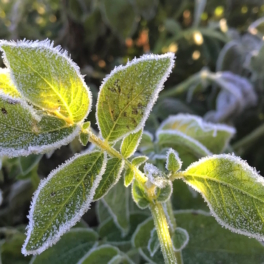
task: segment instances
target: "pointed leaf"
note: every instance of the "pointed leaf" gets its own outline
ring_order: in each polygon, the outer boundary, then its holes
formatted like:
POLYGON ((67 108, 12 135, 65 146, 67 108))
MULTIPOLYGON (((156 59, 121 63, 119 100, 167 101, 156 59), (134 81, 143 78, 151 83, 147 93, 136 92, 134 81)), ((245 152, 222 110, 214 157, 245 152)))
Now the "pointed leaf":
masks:
POLYGON ((124 183, 125 187, 128 187, 132 182, 134 178, 134 172, 131 168, 127 168, 124 176, 124 183))
POLYGON ((112 73, 106 78, 101 86, 97 106, 97 121, 99 125, 101 133, 104 139, 113 142, 129 134, 137 131, 143 127, 145 122, 158 95, 174 64, 174 54, 170 53, 162 55, 146 55, 132 61, 125 66, 121 66, 112 71, 112 73))
POLYGON ((29 223, 26 241, 22 249, 23 255, 34 254, 39 254, 52 245, 56 243, 65 232, 79 221, 83 214, 88 210, 94 194, 104 172, 106 164, 106 154, 101 152, 91 152, 80 155, 77 155, 55 170, 42 182, 34 195, 29 215, 29 223))
POLYGON ((171 196, 173 190, 172 187, 172 182, 168 180, 166 180, 164 186, 161 188, 156 188, 155 192, 156 196, 155 200, 156 199, 159 202, 163 203, 167 201, 171 196))
POLYGON ((64 120, 48 115, 44 115, 38 116, 30 106, 29 106, 23 101, 9 97, 5 95, 0 95, 0 140, 0 156, 5 155, 10 157, 21 156, 25 156, 34 153, 44 153, 57 148, 70 142, 76 137, 80 130, 80 129, 77 125, 69 126, 64 120))
POLYGON ((138 148, 139 148, 139 150, 145 154, 147 154, 153 151, 154 151, 153 136, 152 134, 147 131, 144 131, 142 135, 141 141, 138 148))
POLYGON ((79 140, 83 146, 86 146, 87 145, 89 140, 89 136, 88 132, 90 128, 90 122, 89 121, 85 122, 82 126, 82 127, 81 131, 79 135, 79 140))
POLYGON ((154 255, 157 251, 159 249, 160 245, 157 232, 155 228, 151 231, 151 235, 150 238, 148 242, 148 249, 151 256, 155 256, 154 255))
POLYGON ((188 233, 185 229, 178 227, 177 227, 174 232, 172 236, 172 240, 174 249, 176 251, 180 251, 185 248, 188 243, 189 239, 189 237, 188 233))
POLYGON ((19 157, 19 161, 21 170, 23 175, 25 175, 29 173, 39 162, 41 159, 43 155, 35 155, 33 154, 26 157, 19 157))
POLYGON ((180 115, 171 116, 162 123, 159 129, 162 130, 175 130, 180 132, 196 140, 202 144, 210 151, 214 153, 221 153, 226 147, 233 135, 235 134, 236 130, 232 127, 226 125, 220 124, 215 124, 206 122, 201 118, 197 116, 185 114, 178 114, 180 115))
POLYGON ((172 149, 169 149, 168 153, 167 151, 167 156, 166 169, 173 172, 177 172, 180 168, 181 170, 182 162, 179 157, 178 153, 172 149))
POLYGON ((144 209, 148 207, 150 202, 151 202, 148 198, 147 193, 146 195, 145 190, 143 186, 136 180, 133 181, 132 190, 132 196, 134 201, 138 206, 140 209, 144 209))
POLYGON ((2 93, 10 96, 14 98, 21 98, 21 96, 19 92, 17 90, 11 79, 10 72, 7 68, 3 69, 4 68, 0 68, 0 93, 2 93))
POLYGON ((126 158, 128 158, 133 155, 135 151, 136 151, 141 139, 142 134, 142 130, 141 128, 138 132, 129 134, 129 135, 124 138, 121 145, 121 154, 126 158))
POLYGON ((121 176, 124 166, 124 160, 121 160, 117 158, 112 158, 108 160, 107 163, 106 169, 98 186, 95 192, 94 198, 94 201, 99 199, 105 196, 112 187, 117 183, 121 176))
POLYGON ((234 232, 242 234, 256 238, 260 240, 264 239, 264 181, 262 177, 245 162, 234 156, 221 154, 223 155, 216 155, 208 158, 204 158, 188 167, 183 173, 185 181, 196 190, 202 194, 215 218, 222 225, 234 232))
POLYGON ((132 161, 131 161, 134 166, 138 167, 143 164, 148 160, 148 157, 146 156, 138 156, 134 158, 133 157, 132 161))
POLYGON ((53 43, 50 43, 48 40, 31 42, 23 41, 14 42, 2 41, 0 43, 1 50, 4 52, 4 60, 11 73, 12 78, 19 92, 27 99, 36 106, 49 112, 65 120, 68 124, 78 123, 84 120, 91 108, 91 95, 80 73, 77 65, 68 57, 67 52, 63 52, 60 47, 53 48, 53 43))
POLYGON ((47 250, 41 254, 33 258, 33 260, 29 263, 34 264, 49 264, 47 263, 54 264, 70 264, 77 263, 85 254, 88 251, 93 247, 98 239, 97 233, 91 229, 87 228, 74 228, 66 233, 57 244, 47 250))

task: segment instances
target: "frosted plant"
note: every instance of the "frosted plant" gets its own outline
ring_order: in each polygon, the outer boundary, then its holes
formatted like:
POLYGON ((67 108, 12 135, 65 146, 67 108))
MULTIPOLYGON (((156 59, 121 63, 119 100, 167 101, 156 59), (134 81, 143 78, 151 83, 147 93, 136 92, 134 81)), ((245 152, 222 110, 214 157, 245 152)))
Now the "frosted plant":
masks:
MULTIPOLYGON (((30 209, 26 240, 21 251, 25 255, 42 255, 33 257, 32 263, 37 263, 53 254, 48 248, 54 246, 54 252, 68 252, 74 239, 80 244, 90 242, 85 255, 77 246, 72 263, 124 263, 133 263, 130 258, 116 247, 109 245, 98 245, 98 237, 96 232, 86 229, 69 229, 75 225, 89 208, 92 201, 99 200, 98 204, 107 211, 110 216, 99 230, 102 238, 104 230, 110 230, 108 224, 121 231, 120 241, 115 241, 116 245, 125 245, 127 235, 133 233, 132 242, 146 261, 153 263, 162 263, 154 258, 158 257, 160 247, 165 263, 182 263, 182 250, 192 243, 192 237, 188 233, 188 228, 176 226, 175 216, 181 220, 184 214, 189 217, 190 212, 175 215, 172 209, 171 198, 174 180, 180 179, 199 192, 207 203, 213 216, 223 226, 234 232, 261 240, 264 238, 264 182, 262 177, 244 161, 232 155, 219 153, 224 151, 235 132, 234 128, 225 125, 211 124, 196 116, 184 115, 171 116, 160 125, 155 138, 143 129, 148 116, 174 65, 174 56, 171 52, 163 55, 145 55, 113 70, 104 80, 100 88, 96 109, 96 115, 100 136, 96 135, 88 122, 84 122, 91 109, 92 100, 90 91, 81 75, 78 67, 60 47, 53 47, 53 43, 47 40, 31 42, 27 41, 10 42, 1 40, 0 45, 6 67, 0 71, 0 155, 14 157, 45 153, 49 154, 61 146, 69 143, 78 136, 81 143, 85 146, 90 142, 94 145, 81 154, 77 154, 53 171, 41 182, 33 197, 30 209), (149 208, 152 214, 151 219, 147 218, 148 214, 140 214, 135 218, 130 212, 130 195, 139 209, 149 208), (132 196, 127 187, 132 185, 132 196), (124 180, 120 179, 123 172, 124 180), (142 152, 139 156, 138 149, 142 152)), ((190 211, 200 216, 196 219, 209 218, 206 213, 190 211)), ((31 164, 36 164, 41 156, 29 157, 31 164)), ((27 173, 27 166, 21 166, 22 172, 27 173)), ((63 255, 57 262, 64 263, 63 255)), ((99 207, 100 214, 107 213, 99 207)), ((245 95, 251 92, 245 89, 245 95)), ((183 226, 186 221, 180 221, 183 226)), ((109 241, 114 240, 110 235, 109 241)))

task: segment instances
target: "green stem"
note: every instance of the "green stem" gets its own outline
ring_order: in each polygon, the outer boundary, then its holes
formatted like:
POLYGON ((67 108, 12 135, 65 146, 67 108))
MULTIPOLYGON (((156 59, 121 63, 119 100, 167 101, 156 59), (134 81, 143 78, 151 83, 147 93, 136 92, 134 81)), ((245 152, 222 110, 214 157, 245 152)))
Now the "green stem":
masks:
POLYGON ((175 256, 175 252, 174 252, 172 243, 168 227, 167 219, 166 218, 162 205, 159 203, 153 204, 155 203, 151 203, 150 206, 150 210, 151 210, 154 222, 157 232, 159 240, 165 263, 166 264, 173 264, 178 263, 175 256))

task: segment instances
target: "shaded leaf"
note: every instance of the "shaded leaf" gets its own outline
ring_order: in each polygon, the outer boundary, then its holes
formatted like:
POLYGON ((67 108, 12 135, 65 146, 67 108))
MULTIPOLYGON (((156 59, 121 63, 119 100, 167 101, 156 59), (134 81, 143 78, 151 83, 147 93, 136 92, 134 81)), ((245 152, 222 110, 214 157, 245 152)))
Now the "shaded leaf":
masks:
POLYGON ((140 209, 144 209, 148 207, 150 202, 146 193, 145 192, 144 187, 136 180, 134 180, 132 186, 132 197, 134 201, 138 206, 140 209))
POLYGON ((175 251, 180 251, 184 249, 188 243, 189 239, 189 237, 188 233, 185 229, 178 227, 174 230, 173 236, 172 234, 172 238, 173 246, 175 251))
POLYGON ((42 155, 35 155, 33 154, 26 157, 19 157, 19 161, 21 170, 23 175, 25 175, 27 174, 38 164, 42 157, 42 155))
POLYGON ((151 256, 155 256, 154 255, 160 247, 160 245, 156 229, 155 228, 151 231, 151 235, 150 238, 148 242, 148 249, 151 256))
POLYGON ((150 152, 154 151, 153 136, 152 134, 147 131, 144 131, 142 135, 141 141, 138 148, 139 148, 140 151, 146 154, 150 153, 150 152))
POLYGON ((177 172, 180 168, 181 170, 182 162, 179 157, 178 153, 173 150, 174 149, 169 149, 169 152, 168 150, 167 154, 166 169, 173 172, 177 172))

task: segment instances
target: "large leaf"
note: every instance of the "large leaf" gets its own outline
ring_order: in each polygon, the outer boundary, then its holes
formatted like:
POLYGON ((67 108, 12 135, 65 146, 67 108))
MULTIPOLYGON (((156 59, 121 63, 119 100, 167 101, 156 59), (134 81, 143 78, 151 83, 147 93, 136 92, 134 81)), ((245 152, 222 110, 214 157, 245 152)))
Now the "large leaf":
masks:
POLYGON ((106 154, 101 152, 96 151, 76 156, 51 173, 46 180, 42 181, 33 198, 29 216, 29 223, 26 241, 22 249, 23 255, 34 254, 38 254, 42 252, 50 246, 56 243, 65 232, 79 221, 83 214, 88 210, 94 194, 104 172, 106 165, 106 154))
POLYGON ((120 66, 112 71, 112 72, 104 81, 100 89, 99 98, 97 104, 97 121, 99 125, 102 136, 111 143, 129 134, 137 131, 143 127, 146 120, 156 99, 174 64, 174 54, 170 53, 162 55, 145 55, 138 59, 128 62, 126 66, 120 66))
POLYGON ((0 68, 0 93, 3 93, 15 98, 20 98, 21 96, 19 92, 18 92, 11 79, 10 72, 8 69, 4 69, 0 68))
POLYGON ((95 244, 98 238, 97 233, 91 229, 85 228, 74 228, 65 234, 59 242, 54 246, 50 248, 41 254, 33 258, 30 264, 70 264, 77 263, 95 244))
POLYGON ((90 92, 84 82, 83 78, 80 74, 78 66, 68 57, 67 52, 63 52, 60 47, 53 48, 53 42, 46 41, 41 41, 29 42, 25 41, 11 42, 4 41, 0 42, 1 49, 4 53, 4 61, 11 72, 12 78, 15 83, 18 90, 25 98, 35 105, 65 120, 70 124, 77 123, 84 120, 88 113, 91 107, 91 97, 90 92))
MULTIPOLYGON (((264 247, 256 240, 237 234, 231 233, 230 231, 223 228, 209 214, 202 211, 188 210, 182 210, 175 213, 175 216, 177 220, 177 225, 187 230, 190 237, 189 242, 182 252, 184 264, 194 264, 230 263, 235 264, 262 263, 264 260, 264 247)), ((151 263, 163 263, 163 259, 161 251, 156 252, 153 258, 151 257, 147 247, 148 247, 148 242, 151 236, 151 230, 155 227, 152 218, 149 218, 139 225, 133 236, 132 243, 138 248, 140 248, 140 252, 147 261, 151 263)))
POLYGON ((159 129, 164 130, 175 130, 181 132, 186 135, 198 141, 202 144, 209 150, 214 153, 221 153, 225 149, 231 138, 236 132, 234 128, 226 125, 220 124, 215 124, 206 122, 201 118, 197 116, 185 114, 178 114, 180 115, 171 116, 164 121, 161 125, 159 129))
POLYGON ((11 157, 20 156, 25 156, 34 153, 43 153, 55 149, 72 141, 80 131, 80 129, 77 125, 69 126, 64 120, 48 115, 37 115, 32 108, 28 106, 25 102, 5 95, 0 95, 0 155, 6 155, 11 157))
POLYGON ((201 193, 207 202, 211 211, 219 223, 232 231, 252 237, 263 240, 264 238, 264 179, 245 162, 234 156, 222 154, 202 159, 188 167, 183 173, 183 177, 186 182, 196 190, 201 193))

